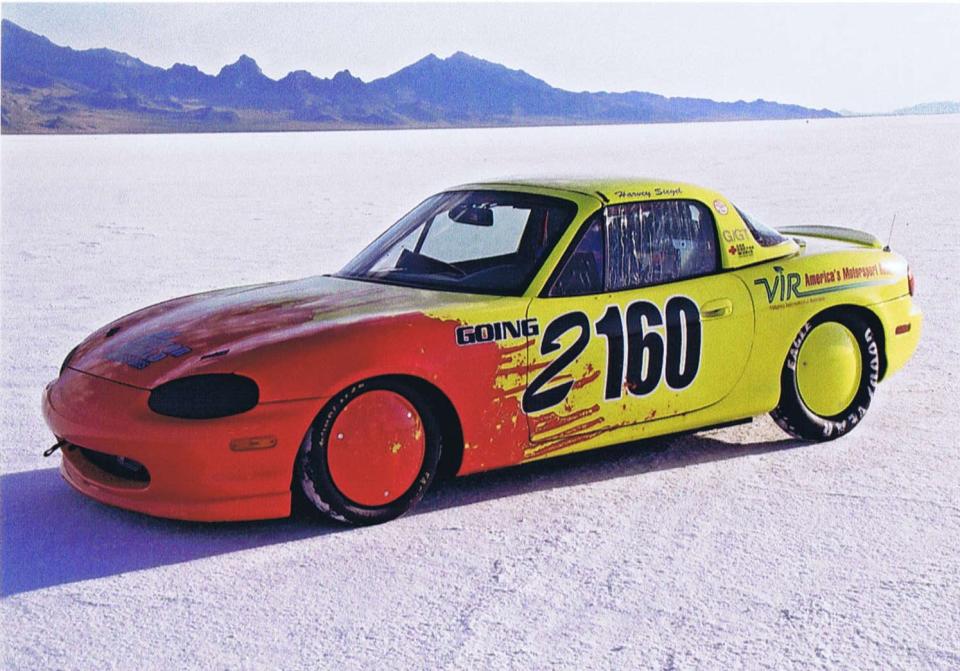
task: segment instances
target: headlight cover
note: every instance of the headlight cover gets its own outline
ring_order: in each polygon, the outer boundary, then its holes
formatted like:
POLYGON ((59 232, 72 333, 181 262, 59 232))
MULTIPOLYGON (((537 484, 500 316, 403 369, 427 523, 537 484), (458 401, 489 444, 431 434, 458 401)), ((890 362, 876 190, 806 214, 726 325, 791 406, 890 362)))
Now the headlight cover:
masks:
POLYGON ((71 349, 63 361, 61 366, 59 370, 58 376, 62 376, 64 371, 65 371, 80 345, 77 345, 71 349))
POLYGON ((147 403, 152 411, 161 415, 185 419, 212 419, 240 414, 254 408, 259 400, 259 390, 255 380, 235 374, 205 374, 179 378, 163 384, 152 390, 147 403))

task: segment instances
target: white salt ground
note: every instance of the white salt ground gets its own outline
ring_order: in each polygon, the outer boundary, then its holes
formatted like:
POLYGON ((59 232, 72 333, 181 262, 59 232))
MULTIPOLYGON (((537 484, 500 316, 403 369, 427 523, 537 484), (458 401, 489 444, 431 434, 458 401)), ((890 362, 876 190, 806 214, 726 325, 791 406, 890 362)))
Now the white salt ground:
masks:
POLYGON ((0 523, 2 667, 6 669, 331 668, 960 668, 960 455, 958 451, 960 116, 643 126, 294 134, 2 138, 2 303, 0 523), (303 519, 209 526, 164 521, 104 507, 73 493, 39 452, 52 443, 39 412, 39 395, 69 349, 92 329, 140 306, 194 291, 333 271, 419 199, 450 184, 508 174, 650 174, 719 188, 746 210, 773 225, 820 223, 858 227, 886 238, 892 216, 898 215, 892 245, 912 262, 927 322, 919 350, 907 369, 882 384, 868 417, 851 435, 825 446, 798 446, 765 417, 753 424, 634 447, 621 447, 442 484, 411 515, 384 526, 351 530, 303 519))

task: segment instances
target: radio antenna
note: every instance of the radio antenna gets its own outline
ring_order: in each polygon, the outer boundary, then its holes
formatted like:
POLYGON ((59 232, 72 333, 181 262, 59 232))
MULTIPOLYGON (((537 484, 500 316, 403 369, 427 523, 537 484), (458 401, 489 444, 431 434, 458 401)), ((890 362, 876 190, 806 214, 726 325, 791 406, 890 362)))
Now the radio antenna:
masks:
POLYGON ((888 235, 888 240, 886 245, 884 249, 889 252, 891 248, 890 243, 892 239, 892 235, 897 216, 896 212, 893 217, 888 235))

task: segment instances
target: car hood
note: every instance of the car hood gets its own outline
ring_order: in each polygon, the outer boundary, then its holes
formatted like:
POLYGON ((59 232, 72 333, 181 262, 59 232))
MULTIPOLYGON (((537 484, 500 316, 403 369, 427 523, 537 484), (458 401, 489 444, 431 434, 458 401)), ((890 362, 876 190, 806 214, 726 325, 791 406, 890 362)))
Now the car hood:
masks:
POLYGON ((229 371, 231 362, 237 354, 283 341, 310 336, 333 328, 388 316, 441 309, 452 304, 491 299, 487 297, 425 290, 322 276, 300 280, 226 289, 178 298, 140 310, 99 329, 78 346, 66 363, 69 368, 148 390, 173 378, 196 373, 229 371))

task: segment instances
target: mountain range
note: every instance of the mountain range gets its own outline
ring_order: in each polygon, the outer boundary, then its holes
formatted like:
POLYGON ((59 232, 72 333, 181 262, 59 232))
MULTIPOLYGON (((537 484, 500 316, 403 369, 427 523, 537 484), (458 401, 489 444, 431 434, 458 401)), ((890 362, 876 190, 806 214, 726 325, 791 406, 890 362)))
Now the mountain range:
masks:
POLYGON ((3 19, 2 24, 2 129, 4 133, 86 133, 224 131, 547 125, 815 118, 840 116, 836 112, 762 100, 727 102, 698 98, 668 97, 646 92, 574 92, 556 88, 529 74, 459 52, 442 59, 432 54, 384 78, 365 82, 344 70, 329 78, 319 78, 304 70, 293 71, 277 81, 265 75, 252 57, 244 55, 212 76, 193 66, 178 63, 167 69, 152 66, 128 54, 107 49, 73 50, 3 19))
POLYGON ((897 115, 955 114, 960 113, 960 102, 956 101, 936 101, 918 104, 910 107, 895 110, 893 113, 897 115))

